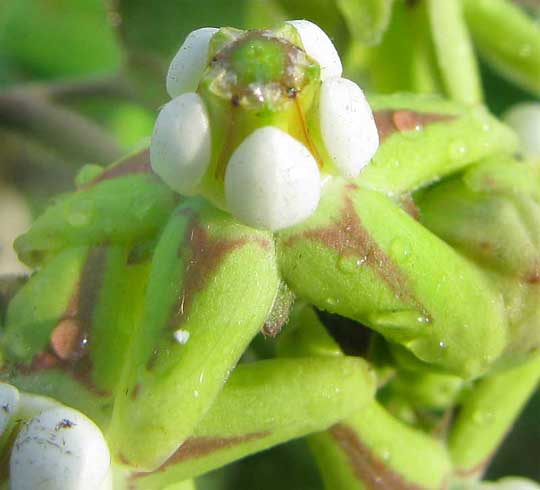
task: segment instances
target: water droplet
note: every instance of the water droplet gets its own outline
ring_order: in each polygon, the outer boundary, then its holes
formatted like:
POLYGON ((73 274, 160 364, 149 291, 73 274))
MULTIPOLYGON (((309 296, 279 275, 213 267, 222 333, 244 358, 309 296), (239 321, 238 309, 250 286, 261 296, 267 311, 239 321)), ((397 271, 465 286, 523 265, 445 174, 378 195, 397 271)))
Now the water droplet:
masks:
POLYGON ((69 209, 67 216, 67 220, 70 225, 76 227, 81 227, 89 224, 94 216, 94 202, 87 200, 74 202, 69 209))
POLYGON ((449 151, 449 156, 451 160, 458 161, 462 161, 467 158, 468 153, 468 149, 465 143, 461 141, 455 141, 450 144, 449 151))
POLYGON ((402 163, 398 160, 394 160, 392 163, 392 166, 395 168, 399 168, 401 164, 402 163))
POLYGON ((480 410, 478 410, 474 412, 472 416, 472 420, 477 424, 486 425, 492 423, 494 420, 494 415, 492 412, 480 410))
POLYGON ((409 242, 405 239, 401 237, 397 237, 391 242, 390 247, 390 253, 392 257, 396 262, 401 263, 408 261, 411 255, 411 247, 409 242))
POLYGON ((382 328, 398 328, 402 336, 407 330, 411 330, 411 336, 417 337, 419 331, 418 324, 420 318, 424 318, 420 312, 415 310, 400 310, 398 311, 390 311, 380 312, 369 315, 369 321, 375 325, 382 328))
POLYGON ((203 370, 200 374, 199 379, 199 383, 202 384, 204 380, 204 372, 203 370))
POLYGON ((199 396, 199 392, 198 390, 194 390, 193 392, 193 396, 196 398, 200 397, 199 396))
POLYGON ((519 53, 519 57, 523 58, 527 58, 531 56, 532 52, 532 46, 528 44, 524 44, 526 45, 521 46, 518 52, 519 53))
POLYGON ((390 460, 391 454, 390 450, 387 448, 382 448, 384 449, 380 450, 380 456, 383 460, 387 462, 390 460))
POLYGON ((186 330, 180 329, 179 329, 175 331, 173 335, 177 342, 183 345, 187 343, 190 337, 190 332, 186 330))
POLYGON ((447 344, 444 340, 441 340, 438 345, 441 350, 443 350, 447 349, 448 345, 447 344))
POLYGON ((361 257, 349 256, 340 256, 338 260, 337 266, 339 270, 345 273, 355 273, 360 268, 368 261, 366 256, 361 257))
POLYGON ((334 297, 328 297, 326 300, 326 302, 329 307, 333 307, 339 304, 340 302, 340 300, 334 297))
POLYGON ((417 317, 416 322, 422 324, 427 324, 431 323, 431 319, 429 316, 425 315, 422 314, 417 317))
POLYGON ((144 219, 148 213, 153 207, 155 203, 151 200, 148 199, 144 200, 140 200, 134 201, 132 205, 134 212, 135 216, 140 219, 144 219))

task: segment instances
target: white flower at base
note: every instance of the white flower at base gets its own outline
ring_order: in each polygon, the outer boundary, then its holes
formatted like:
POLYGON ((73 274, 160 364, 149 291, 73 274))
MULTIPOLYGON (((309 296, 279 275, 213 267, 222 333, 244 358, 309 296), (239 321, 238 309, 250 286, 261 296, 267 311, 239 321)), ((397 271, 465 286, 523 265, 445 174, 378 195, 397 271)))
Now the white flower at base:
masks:
POLYGON ((353 82, 343 78, 333 78, 323 81, 320 95, 319 112, 321 135, 324 144, 333 164, 345 178, 353 178, 357 176, 364 166, 368 164, 378 148, 379 140, 377 129, 371 109, 358 85, 353 82))
POLYGON ((20 396, 18 390, 14 387, 8 384, 0 383, 0 440, 16 411, 17 412, 20 400, 20 396))
POLYGON ((342 66, 340 58, 331 40, 322 29, 312 22, 305 20, 294 20, 286 22, 295 27, 300 37, 306 53, 318 62, 321 68, 321 78, 323 81, 328 78, 341 76, 342 72, 342 66))
POLYGON ((184 93, 196 91, 200 78, 208 63, 208 52, 209 42, 213 34, 219 29, 206 27, 191 32, 187 37, 172 61, 167 74, 166 85, 167 91, 172 98, 176 97, 184 93))
POLYGON ((521 148, 527 155, 535 157, 540 157, 540 104, 531 102, 518 104, 511 108, 504 116, 505 122, 513 128, 517 133, 520 139, 521 144, 521 148))
POLYGON ((197 185, 206 171, 210 161, 211 144, 209 120, 205 105, 200 96, 194 93, 186 93, 172 100, 163 107, 157 119, 152 137, 150 148, 150 157, 152 168, 171 188, 180 193, 190 194, 194 192, 197 185))
POLYGON ((47 410, 29 420, 20 431, 15 440, 10 459, 10 490, 95 490, 100 488, 106 481, 110 465, 110 455, 107 445, 99 428, 80 412, 66 407, 47 410))
POLYGON ((228 207, 231 213, 245 223, 258 228, 265 228, 274 231, 299 223, 311 215, 317 207, 320 196, 320 176, 316 161, 305 146, 280 129, 269 126, 254 130, 235 151, 229 161, 225 177, 225 194, 228 207))

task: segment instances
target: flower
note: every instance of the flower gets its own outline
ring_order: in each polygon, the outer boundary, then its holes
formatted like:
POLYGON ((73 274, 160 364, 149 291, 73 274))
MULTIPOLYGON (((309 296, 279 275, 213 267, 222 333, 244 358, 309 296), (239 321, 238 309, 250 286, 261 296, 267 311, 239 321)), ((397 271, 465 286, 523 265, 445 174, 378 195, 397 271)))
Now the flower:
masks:
POLYGON ((319 27, 306 20, 289 21, 275 30, 240 31, 232 28, 202 28, 189 34, 171 63, 167 78, 167 89, 172 99, 162 109, 157 119, 150 148, 152 168, 173 190, 186 195, 201 194, 249 226, 275 231, 302 222, 317 209, 322 185, 330 175, 353 180, 369 162, 378 148, 379 140, 372 112, 359 85, 342 77, 341 61, 331 41, 319 27))

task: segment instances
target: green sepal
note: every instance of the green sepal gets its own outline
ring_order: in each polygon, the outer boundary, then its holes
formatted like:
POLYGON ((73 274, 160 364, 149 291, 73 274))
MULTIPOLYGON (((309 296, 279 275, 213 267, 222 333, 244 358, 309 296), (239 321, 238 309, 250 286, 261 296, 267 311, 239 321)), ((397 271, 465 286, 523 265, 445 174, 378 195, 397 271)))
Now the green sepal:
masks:
POLYGON ((420 208, 421 221, 436 234, 468 256, 477 261, 485 267, 511 277, 517 277, 526 282, 527 277, 534 274, 540 263, 540 193, 535 168, 530 163, 516 161, 512 156, 502 155, 490 158, 466 170, 463 174, 429 188, 420 194, 416 202, 420 208))
POLYGON ((359 409, 371 400, 374 393, 375 383, 373 374, 363 360, 342 356, 338 358, 318 358, 312 357, 261 361, 250 364, 242 364, 235 369, 224 388, 191 437, 160 469, 148 476, 140 474, 134 480, 137 489, 154 489, 161 485, 205 473, 248 455, 313 432, 323 430, 359 409))
POLYGON ((29 363, 35 354, 43 350, 48 342, 51 331, 68 308, 69 303, 76 291, 80 277, 89 249, 85 247, 75 247, 66 249, 46 263, 42 269, 34 274, 18 292, 8 305, 5 328, 1 340, 3 355, 7 361, 29 363))
POLYGON ((229 216, 199 199, 192 199, 174 211, 156 247, 149 278, 142 321, 133 333, 133 342, 115 404, 115 412, 109 435, 115 457, 139 469, 153 470, 165 461, 193 432, 194 428, 211 405, 230 372, 254 335, 259 331, 270 311, 279 286, 279 280, 272 236, 267 232, 259 231, 239 224, 229 216))
POLYGON ((378 403, 372 402, 349 418, 326 431, 309 437, 309 442, 319 466, 326 490, 354 490, 360 488, 369 488, 373 484, 395 488, 442 489, 451 473, 451 462, 444 444, 394 418, 378 403))
POLYGON ((122 246, 67 249, 57 255, 41 270, 37 272, 10 304, 5 333, 2 340, 3 352, 7 362, 3 378, 25 391, 49 396, 84 412, 103 427, 110 414, 112 396, 122 371, 133 327, 138 315, 147 275, 147 265, 143 263, 129 263, 129 249, 122 246))
POLYGON ((147 152, 142 152, 117 163, 75 192, 59 197, 33 224, 29 231, 18 238, 15 242, 15 248, 21 260, 31 266, 38 266, 48 257, 67 247, 106 244, 129 244, 147 240, 157 233, 166 222, 168 216, 176 204, 177 197, 150 171, 147 152))
POLYGON ((466 107, 458 103, 450 102, 435 96, 402 94, 385 96, 372 96, 369 100, 375 115, 381 137, 381 144, 371 163, 367 166, 355 181, 360 184, 393 195, 398 195, 418 189, 442 178, 488 156, 502 152, 507 153, 517 149, 518 142, 514 132, 491 115, 482 106, 466 107), (392 132, 385 132, 382 127, 384 120, 392 132))
POLYGON ((278 233, 280 267, 284 279, 297 296, 320 308, 358 321, 378 331, 389 340, 402 344, 422 360, 454 374, 468 378, 479 376, 498 358, 506 344, 507 324, 500 293, 492 287, 478 268, 463 258, 381 193, 350 185, 336 178, 325 185, 317 212, 304 223, 278 233))
MULTIPOLYGON (((325 486, 328 490, 344 490, 368 487, 373 484, 385 485, 389 488, 406 488, 411 487, 428 489, 443 488, 444 483, 451 472, 450 458, 444 444, 396 419, 375 400, 370 400, 351 415, 326 431, 309 436, 308 440, 319 466, 325 486), (424 465, 425 458, 429 458, 430 464, 424 465)), ((291 326, 279 340, 280 344, 278 351, 280 355, 293 356, 296 348, 297 355, 312 354, 322 358, 333 359, 342 354, 334 340, 329 335, 311 307, 300 305, 291 317, 291 326)))
POLYGON ((514 422, 522 408, 538 384, 540 377, 540 357, 536 355, 520 365, 491 374, 478 382, 474 389, 461 405, 460 410, 449 437, 449 448, 456 471, 456 476, 465 479, 478 479, 483 473, 497 448, 514 422))
POLYGON ((540 190, 536 166, 530 162, 516 161, 513 157, 502 155, 486 160, 470 168, 461 175, 434 186, 419 194, 417 201, 422 222, 435 233, 484 269, 492 284, 498 288, 504 298, 509 326, 509 333, 505 361, 518 360, 532 350, 540 348, 540 330, 537 325, 540 318, 539 296, 540 292, 540 190))

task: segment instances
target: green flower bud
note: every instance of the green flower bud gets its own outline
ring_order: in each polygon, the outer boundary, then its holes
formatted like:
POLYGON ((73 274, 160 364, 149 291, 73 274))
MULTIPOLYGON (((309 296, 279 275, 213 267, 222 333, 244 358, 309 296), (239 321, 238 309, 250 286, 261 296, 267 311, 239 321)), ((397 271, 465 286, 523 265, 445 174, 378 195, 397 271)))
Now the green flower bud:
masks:
POLYGON ((417 202, 420 207, 421 220, 426 226, 484 269, 505 300, 506 312, 510 327, 506 350, 510 353, 524 353, 540 348, 540 331, 538 327, 540 283, 540 195, 538 183, 538 167, 530 162, 519 162, 507 155, 487 160, 469 169, 462 174, 430 188, 420 194, 417 202))

